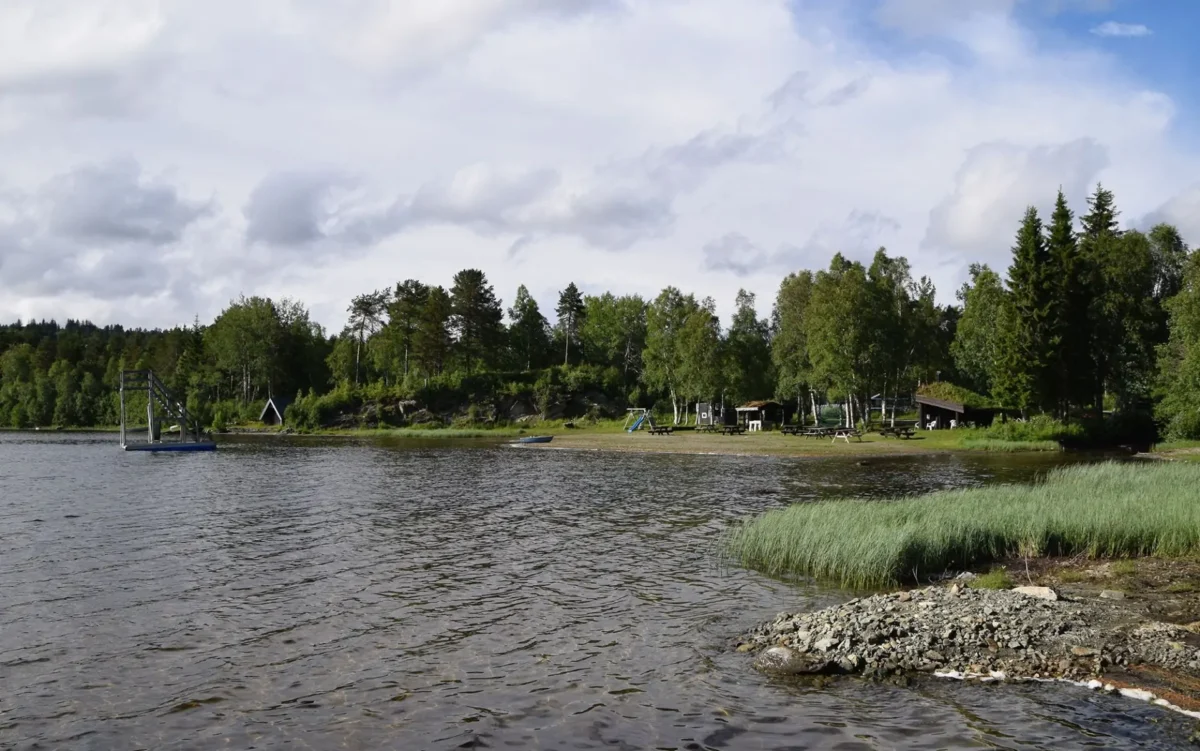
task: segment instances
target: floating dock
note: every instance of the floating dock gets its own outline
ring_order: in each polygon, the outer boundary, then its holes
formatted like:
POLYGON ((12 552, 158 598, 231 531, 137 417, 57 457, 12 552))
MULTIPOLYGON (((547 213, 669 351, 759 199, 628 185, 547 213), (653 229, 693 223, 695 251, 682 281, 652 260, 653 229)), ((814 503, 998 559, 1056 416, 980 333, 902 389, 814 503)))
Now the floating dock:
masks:
POLYGON ((120 390, 120 446, 127 451, 166 452, 199 452, 214 451, 217 444, 203 434, 198 421, 192 419, 184 405, 180 402, 151 370, 122 371, 120 390), (145 400, 147 426, 130 427, 129 412, 130 408, 140 411, 139 401, 145 400), (172 419, 178 425, 178 438, 174 440, 164 440, 161 426, 163 417, 172 419), (145 435, 145 441, 137 440, 138 435, 145 435))

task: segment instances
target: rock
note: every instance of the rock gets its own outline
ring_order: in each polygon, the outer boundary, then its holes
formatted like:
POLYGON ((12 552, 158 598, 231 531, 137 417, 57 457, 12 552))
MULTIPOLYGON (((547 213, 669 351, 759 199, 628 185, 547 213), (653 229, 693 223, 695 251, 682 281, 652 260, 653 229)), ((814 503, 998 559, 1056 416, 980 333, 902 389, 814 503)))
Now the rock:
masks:
POLYGON ((1103 590, 1099 595, 1101 599, 1112 600, 1124 600, 1126 596, 1124 592, 1112 590, 1103 590))
POLYGON ((1048 587, 1023 586, 1014 588, 1012 591, 1026 596, 1049 601, 1057 601, 1059 598, 1056 592, 1052 589, 1048 587))
POLYGON ((935 586, 898 593, 876 595, 808 613, 784 613, 751 631, 733 646, 759 652, 755 665, 768 672, 795 674, 864 673, 872 677, 890 679, 911 671, 958 670, 970 665, 966 672, 974 676, 1057 677, 1079 680, 1093 679, 1095 671, 1122 665, 1156 667, 1171 672, 1200 671, 1200 651, 1183 641, 1189 630, 1179 626, 1146 621, 1131 629, 1127 611, 1103 606, 1098 600, 1063 600, 1047 588, 1031 588, 1039 594, 1052 593, 1055 602, 1022 591, 962 589, 958 595, 951 595, 949 586, 935 586))
POLYGON ((736 652, 743 653, 753 651, 756 646, 752 643, 743 643, 738 646, 736 652))
POLYGON ((794 650, 784 647, 777 646, 766 650, 755 660, 754 666, 761 671, 784 675, 791 675, 822 672, 828 663, 822 662, 813 662, 794 650))
POLYGON ((961 581, 971 581, 977 579, 977 575, 971 572, 961 572, 955 579, 961 581))

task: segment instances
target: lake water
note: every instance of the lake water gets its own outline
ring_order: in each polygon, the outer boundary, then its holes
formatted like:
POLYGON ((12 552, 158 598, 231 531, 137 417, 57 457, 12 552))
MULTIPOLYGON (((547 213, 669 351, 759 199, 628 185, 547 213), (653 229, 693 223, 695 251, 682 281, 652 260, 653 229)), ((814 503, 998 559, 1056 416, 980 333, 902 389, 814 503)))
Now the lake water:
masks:
POLYGON ((927 679, 908 689, 843 679, 820 689, 773 681, 752 670, 750 657, 729 650, 737 634, 780 611, 820 607, 846 596, 796 583, 780 583, 721 560, 719 541, 731 522, 786 503, 836 494, 859 496, 1030 479, 1063 457, 940 457, 855 461, 581 453, 482 446, 262 438, 225 442, 215 454, 160 456, 119 452, 115 436, 5 435, 0 444, 0 749, 451 749, 866 749, 1002 748, 1007 749, 1183 748, 1195 722, 1147 704, 1064 686, 972 686, 927 679))

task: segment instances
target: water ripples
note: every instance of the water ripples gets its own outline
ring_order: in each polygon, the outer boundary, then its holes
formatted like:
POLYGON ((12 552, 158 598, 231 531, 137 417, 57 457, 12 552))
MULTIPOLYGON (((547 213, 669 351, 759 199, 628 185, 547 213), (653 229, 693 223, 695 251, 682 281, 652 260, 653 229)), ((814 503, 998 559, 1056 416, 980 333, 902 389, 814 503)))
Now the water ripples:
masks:
POLYGON ((869 462, 585 454, 479 446, 450 448, 367 442, 243 440, 210 455, 157 456, 119 453, 110 437, 0 435, 0 679, 0 748, 114 748, 650 748, 1168 748, 1185 743, 1191 723, 1156 708, 1061 687, 989 687, 923 683, 909 689, 843 680, 821 688, 768 680, 727 647, 739 632, 781 610, 821 606, 843 598, 839 593, 767 579, 721 560, 718 541, 736 519, 784 503, 833 495, 861 497, 1031 478, 1062 458, 940 457, 869 462))

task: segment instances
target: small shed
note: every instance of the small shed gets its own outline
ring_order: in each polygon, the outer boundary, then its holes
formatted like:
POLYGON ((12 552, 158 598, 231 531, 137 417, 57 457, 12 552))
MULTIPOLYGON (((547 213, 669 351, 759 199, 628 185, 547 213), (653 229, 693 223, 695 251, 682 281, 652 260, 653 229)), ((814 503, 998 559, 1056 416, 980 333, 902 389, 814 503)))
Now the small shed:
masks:
POLYGON ((263 409, 259 419, 263 424, 270 426, 282 426, 284 421, 284 416, 287 408, 290 404, 292 400, 281 397, 275 396, 268 399, 263 409))
POLYGON ((997 416, 1006 417, 1006 411, 992 403, 987 398, 965 389, 945 382, 930 384, 920 390, 915 396, 919 418, 918 426, 922 428, 946 429, 953 426, 962 427, 969 423, 979 427, 990 426, 997 416))
POLYGON ((761 422, 762 429, 770 429, 771 426, 786 424, 787 410, 783 404, 772 400, 750 401, 736 408, 738 423, 748 426, 750 422, 761 422))

